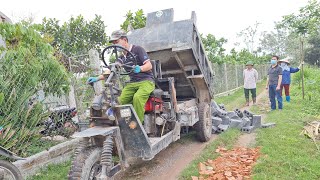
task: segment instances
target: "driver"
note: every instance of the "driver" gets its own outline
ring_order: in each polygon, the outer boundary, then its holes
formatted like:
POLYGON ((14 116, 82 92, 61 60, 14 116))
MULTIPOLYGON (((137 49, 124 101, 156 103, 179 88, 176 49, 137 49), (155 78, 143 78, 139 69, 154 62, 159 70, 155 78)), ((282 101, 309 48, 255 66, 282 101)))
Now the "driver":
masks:
MULTIPOLYGON (((123 89, 119 99, 120 104, 124 105, 125 104, 132 104, 142 124, 144 119, 144 115, 145 111, 144 107, 151 93, 155 88, 154 78, 152 71, 152 65, 148 56, 145 50, 141 47, 137 45, 129 44, 126 32, 122 30, 117 30, 111 33, 110 43, 121 46, 128 50, 135 56, 138 64, 134 67, 134 71, 129 74, 130 80, 123 89)), ((104 75, 101 75, 97 77, 91 77, 88 79, 88 83, 93 83, 104 79, 104 75)), ((121 57, 116 61, 121 64, 125 63, 127 52, 123 51, 124 56, 121 57)))

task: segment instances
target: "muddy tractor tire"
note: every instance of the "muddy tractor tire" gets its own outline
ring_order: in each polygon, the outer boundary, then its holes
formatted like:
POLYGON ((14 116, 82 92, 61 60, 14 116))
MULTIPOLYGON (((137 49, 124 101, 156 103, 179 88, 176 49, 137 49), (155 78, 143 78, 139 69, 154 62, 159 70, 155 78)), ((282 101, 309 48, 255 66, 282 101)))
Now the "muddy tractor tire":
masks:
POLYGON ((20 171, 19 170, 16 166, 9 162, 2 160, 0 160, 0 179, 7 179, 18 180, 22 180, 23 178, 20 171))
POLYGON ((212 133, 212 127, 211 110, 210 105, 207 103, 200 103, 198 106, 199 120, 194 126, 194 127, 196 131, 196 135, 199 141, 201 142, 205 142, 209 141, 212 133))
MULTIPOLYGON (((68 177, 69 180, 81 180, 83 179, 88 180, 92 180, 96 179, 95 176, 101 173, 102 167, 101 162, 102 148, 100 147, 89 147, 84 149, 80 152, 74 157, 68 177)), ((112 180, 114 178, 108 178, 108 180, 112 180)))

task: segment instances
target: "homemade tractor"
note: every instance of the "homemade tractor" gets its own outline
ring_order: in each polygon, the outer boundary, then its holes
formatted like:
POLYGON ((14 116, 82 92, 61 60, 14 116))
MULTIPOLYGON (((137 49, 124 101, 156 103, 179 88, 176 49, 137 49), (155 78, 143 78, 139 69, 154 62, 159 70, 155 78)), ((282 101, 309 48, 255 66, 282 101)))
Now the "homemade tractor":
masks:
POLYGON ((158 153, 171 143, 180 139, 180 131, 187 132, 189 127, 195 129, 197 137, 203 143, 210 139, 212 130, 211 109, 210 104, 213 97, 213 73, 210 63, 207 58, 195 23, 195 12, 192 13, 192 19, 173 22, 173 8, 148 14, 146 27, 132 31, 128 37, 129 43, 141 46, 145 48, 151 60, 156 88, 151 94, 145 106, 145 114, 143 125, 131 104, 119 105, 116 99, 121 95, 122 80, 127 73, 132 73, 132 68, 136 63, 135 56, 128 50, 116 45, 106 47, 102 53, 102 58, 105 65, 109 67, 111 73, 106 75, 103 89, 96 94, 90 109, 90 128, 74 134, 73 137, 81 138, 75 154, 69 174, 69 179, 112 179, 116 173, 128 167, 128 159, 133 158, 141 158, 145 160, 150 160, 158 153), (120 66, 116 64, 107 64, 106 57, 116 59, 126 50, 127 63, 120 66), (113 110, 114 116, 109 115, 109 107, 113 110))

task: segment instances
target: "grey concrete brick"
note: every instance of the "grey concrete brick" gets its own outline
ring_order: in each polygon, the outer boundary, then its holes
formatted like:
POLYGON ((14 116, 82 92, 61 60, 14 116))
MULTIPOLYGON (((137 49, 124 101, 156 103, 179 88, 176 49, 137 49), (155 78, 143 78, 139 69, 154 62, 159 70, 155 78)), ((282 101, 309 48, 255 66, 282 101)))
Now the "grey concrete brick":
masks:
POLYGON ((221 124, 218 126, 218 132, 225 132, 229 127, 229 125, 225 125, 221 124))
POLYGON ((250 133, 254 130, 254 127, 252 126, 247 126, 249 127, 245 127, 241 128, 242 133, 243 132, 250 133))
POLYGON ((222 118, 221 116, 222 122, 221 124, 224 125, 229 125, 230 123, 230 118, 227 116, 223 116, 222 118))
POLYGON ((220 117, 212 117, 212 122, 213 126, 217 126, 221 124, 222 120, 220 117))
POLYGON ((277 124, 273 123, 265 123, 264 125, 263 123, 261 127, 264 128, 268 128, 273 127, 277 124))
POLYGON ((242 129, 240 128, 239 128, 241 123, 242 123, 242 120, 231 119, 229 126, 231 128, 237 128, 242 129))
POLYGON ((217 131, 218 133, 218 127, 216 126, 212 126, 212 134, 216 133, 217 131))
POLYGON ((262 120, 261 115, 253 115, 252 122, 252 124, 251 125, 255 127, 253 128, 261 128, 261 124, 262 120))

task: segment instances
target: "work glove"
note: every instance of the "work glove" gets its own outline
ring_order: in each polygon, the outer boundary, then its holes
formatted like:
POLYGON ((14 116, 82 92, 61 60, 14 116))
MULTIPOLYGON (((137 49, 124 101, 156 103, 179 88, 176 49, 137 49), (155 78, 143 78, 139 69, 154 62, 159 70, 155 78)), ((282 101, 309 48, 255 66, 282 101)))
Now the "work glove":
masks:
POLYGON ((134 73, 140 73, 141 71, 141 67, 138 65, 137 64, 134 68, 134 73))
POLYGON ((89 77, 87 81, 89 83, 93 83, 98 81, 99 80, 98 77, 89 77))

